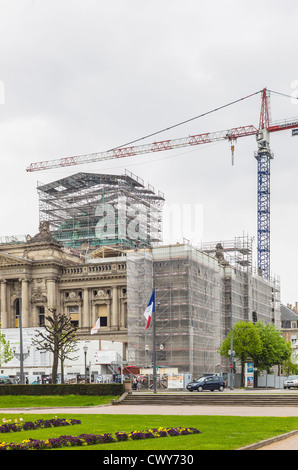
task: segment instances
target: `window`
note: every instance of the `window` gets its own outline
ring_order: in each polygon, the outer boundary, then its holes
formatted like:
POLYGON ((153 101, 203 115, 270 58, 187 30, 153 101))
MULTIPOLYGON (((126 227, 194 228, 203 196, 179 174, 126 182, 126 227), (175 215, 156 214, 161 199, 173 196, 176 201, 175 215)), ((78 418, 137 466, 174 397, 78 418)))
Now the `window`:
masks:
POLYGON ((108 326, 107 310, 107 306, 106 304, 102 304, 97 306, 97 315, 100 319, 100 325, 101 327, 105 327, 108 326))
POLYGON ((38 326, 40 327, 44 327, 45 325, 45 310, 43 306, 39 306, 41 307, 38 307, 38 326))
POLYGON ((79 306, 73 306, 69 307, 69 314, 71 322, 72 327, 78 327, 79 325, 79 306))

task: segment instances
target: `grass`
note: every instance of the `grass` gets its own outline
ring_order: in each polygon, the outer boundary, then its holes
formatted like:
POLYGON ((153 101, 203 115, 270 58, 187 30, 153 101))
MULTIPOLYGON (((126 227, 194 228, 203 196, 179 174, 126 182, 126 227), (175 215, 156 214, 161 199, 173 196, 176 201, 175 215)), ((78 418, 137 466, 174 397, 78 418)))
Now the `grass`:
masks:
POLYGON ((35 407, 33 408, 46 407, 62 407, 85 406, 96 406, 100 405, 109 404, 112 399, 118 400, 119 396, 86 396, 82 395, 50 396, 33 396, 21 395, 13 396, 0 396, 0 408, 28 408, 35 407))
MULTIPOLYGON (((131 415, 85 415, 61 414, 57 417, 80 419, 83 424, 62 428, 53 428, 4 434, 0 434, 0 441, 11 442, 22 442, 22 440, 30 438, 45 439, 62 435, 78 435, 84 433, 113 433, 120 431, 144 430, 153 427, 194 427, 200 430, 202 434, 184 436, 123 442, 82 447, 73 447, 69 450, 133 451, 163 451, 220 450, 233 450, 281 434, 298 429, 298 417, 255 417, 215 416, 131 415)), ((41 418, 48 419, 55 416, 39 414, 1 414, 7 419, 22 418, 26 421, 34 421, 41 418)))

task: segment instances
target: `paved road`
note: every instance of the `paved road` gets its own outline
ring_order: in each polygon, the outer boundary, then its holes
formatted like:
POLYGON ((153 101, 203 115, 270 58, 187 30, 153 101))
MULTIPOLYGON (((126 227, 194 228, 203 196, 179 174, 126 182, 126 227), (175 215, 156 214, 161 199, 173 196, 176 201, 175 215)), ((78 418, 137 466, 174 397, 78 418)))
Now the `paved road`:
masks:
POLYGON ((161 415, 210 415, 233 416, 274 416, 287 417, 291 416, 298 417, 298 407, 238 407, 234 406, 230 407, 218 406, 167 406, 135 406, 125 405, 121 406, 103 405, 104 406, 88 407, 40 408, 12 408, 0 409, 0 413, 8 413, 47 414, 68 413, 75 414, 133 414, 140 415, 144 414, 161 415))

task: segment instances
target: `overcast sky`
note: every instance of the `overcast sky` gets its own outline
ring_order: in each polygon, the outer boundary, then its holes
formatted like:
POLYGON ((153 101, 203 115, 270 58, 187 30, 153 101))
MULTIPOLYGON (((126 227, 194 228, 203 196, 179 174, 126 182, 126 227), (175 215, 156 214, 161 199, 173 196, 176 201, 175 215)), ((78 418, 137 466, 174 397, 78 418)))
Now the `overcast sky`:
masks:
MULTIPOLYGON (((239 139, 235 146, 235 165, 231 165, 230 144, 225 142, 133 157, 118 160, 27 174, 26 167, 33 162, 104 151, 186 120, 265 88, 290 95, 298 91, 297 45, 298 3, 294 0, 285 1, 267 0, 246 2, 237 0, 204 2, 196 0, 70 0, 0 0, 0 85, 1 217, 0 236, 37 233, 39 224, 37 182, 49 182, 80 171, 122 174, 127 169, 165 193, 167 206, 179 205, 198 210, 200 222, 196 237, 188 233, 188 223, 183 234, 177 223, 177 233, 164 229, 174 243, 184 236, 196 243, 231 239, 242 235, 257 236, 257 163, 253 155, 257 148, 254 136, 239 139)), ((298 301, 297 269, 298 265, 297 235, 298 231, 297 205, 298 137, 291 137, 291 131, 282 131, 271 136, 271 147, 275 156, 271 166, 271 271, 281 277, 281 296, 284 303, 298 301)), ((230 107, 140 142, 145 143, 252 124, 258 127, 261 99, 260 93, 230 107)), ((289 98, 271 93, 272 121, 298 116, 298 105, 289 98)))

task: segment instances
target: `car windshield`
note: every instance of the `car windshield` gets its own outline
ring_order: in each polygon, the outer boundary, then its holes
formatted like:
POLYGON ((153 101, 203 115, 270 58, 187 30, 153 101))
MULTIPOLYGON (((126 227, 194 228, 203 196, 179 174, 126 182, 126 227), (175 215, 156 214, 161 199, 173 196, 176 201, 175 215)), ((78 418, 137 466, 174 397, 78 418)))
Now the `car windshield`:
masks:
POLYGON ((207 378, 205 377, 201 377, 197 379, 196 378, 195 382, 202 382, 207 378))
POLYGON ((298 378, 298 376, 296 375, 291 375, 293 376, 289 376, 288 375, 287 380, 297 380, 298 378))

